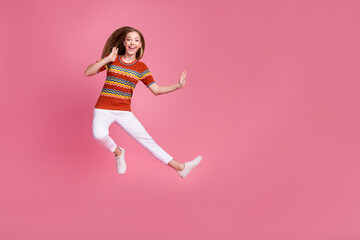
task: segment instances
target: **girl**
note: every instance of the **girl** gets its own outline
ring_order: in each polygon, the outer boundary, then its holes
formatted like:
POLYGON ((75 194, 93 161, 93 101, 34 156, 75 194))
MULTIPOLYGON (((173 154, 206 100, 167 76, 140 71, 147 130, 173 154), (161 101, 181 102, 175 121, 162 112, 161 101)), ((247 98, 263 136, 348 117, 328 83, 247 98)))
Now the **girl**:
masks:
POLYGON ((107 76, 99 98, 95 106, 92 125, 92 131, 94 139, 115 155, 117 166, 117 170, 119 174, 125 174, 126 170, 125 153, 125 149, 118 147, 109 135, 109 127, 114 122, 152 154, 156 158, 165 164, 177 171, 181 178, 185 178, 202 160, 202 156, 198 156, 194 160, 183 163, 177 161, 160 147, 147 132, 131 111, 131 100, 134 88, 139 81, 145 84, 154 95, 158 95, 168 93, 184 87, 186 80, 186 69, 182 74, 177 84, 162 87, 157 85, 153 78, 151 73, 145 63, 139 61, 144 54, 145 46, 145 41, 141 32, 134 28, 126 26, 115 30, 108 39, 104 47, 102 54, 101 59, 88 66, 85 72, 85 76, 91 76, 107 69, 107 76))

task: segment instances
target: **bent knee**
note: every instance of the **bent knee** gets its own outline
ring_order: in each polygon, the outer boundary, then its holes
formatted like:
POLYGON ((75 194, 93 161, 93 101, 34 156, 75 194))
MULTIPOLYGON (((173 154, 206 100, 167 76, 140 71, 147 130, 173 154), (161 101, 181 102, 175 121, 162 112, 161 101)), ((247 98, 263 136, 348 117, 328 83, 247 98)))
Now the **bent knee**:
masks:
POLYGON ((92 135, 93 133, 93 138, 97 140, 102 141, 106 139, 107 137, 108 139, 109 133, 107 132, 95 130, 93 130, 92 135))

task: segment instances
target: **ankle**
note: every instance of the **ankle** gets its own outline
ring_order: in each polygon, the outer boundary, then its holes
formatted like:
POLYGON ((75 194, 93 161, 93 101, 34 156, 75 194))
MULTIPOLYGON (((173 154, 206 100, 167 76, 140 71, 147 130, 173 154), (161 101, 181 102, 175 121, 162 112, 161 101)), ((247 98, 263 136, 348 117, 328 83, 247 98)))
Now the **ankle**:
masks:
POLYGON ((121 155, 122 153, 122 149, 121 151, 120 147, 117 147, 116 151, 114 152, 115 156, 116 157, 121 155))
POLYGON ((185 164, 183 163, 181 163, 178 169, 177 170, 177 171, 181 171, 185 169, 185 164))

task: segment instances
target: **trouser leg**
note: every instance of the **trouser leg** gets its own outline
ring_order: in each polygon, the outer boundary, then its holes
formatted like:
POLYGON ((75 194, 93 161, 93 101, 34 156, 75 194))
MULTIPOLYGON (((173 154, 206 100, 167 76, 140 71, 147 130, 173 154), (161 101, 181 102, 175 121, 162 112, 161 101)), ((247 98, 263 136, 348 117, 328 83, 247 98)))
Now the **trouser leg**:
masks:
POLYGON ((94 112, 92 126, 92 130, 93 138, 96 140, 103 146, 111 152, 115 152, 117 145, 109 135, 109 128, 111 124, 115 121, 114 117, 111 113, 111 112, 104 109, 100 109, 94 108, 94 112))
POLYGON ((117 116, 115 120, 118 125, 130 136, 139 143, 155 157, 165 164, 167 165, 173 158, 158 145, 148 133, 140 122, 135 116, 132 112, 128 111, 122 113, 117 116))

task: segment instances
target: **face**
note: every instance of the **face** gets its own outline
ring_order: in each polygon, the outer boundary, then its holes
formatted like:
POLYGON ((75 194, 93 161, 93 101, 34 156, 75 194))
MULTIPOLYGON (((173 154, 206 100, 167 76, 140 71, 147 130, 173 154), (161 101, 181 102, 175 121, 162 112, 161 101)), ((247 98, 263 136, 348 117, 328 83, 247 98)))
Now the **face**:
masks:
POLYGON ((138 33, 134 31, 132 32, 130 32, 127 34, 123 43, 125 47, 127 54, 131 55, 136 54, 136 53, 140 47, 141 49, 142 44, 141 43, 141 39, 138 33))

